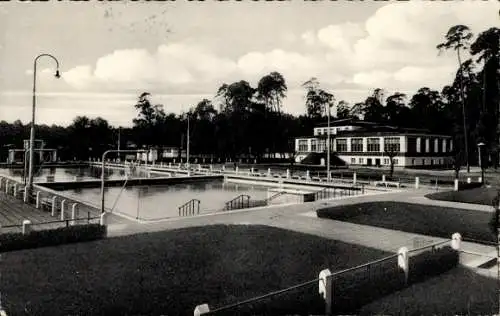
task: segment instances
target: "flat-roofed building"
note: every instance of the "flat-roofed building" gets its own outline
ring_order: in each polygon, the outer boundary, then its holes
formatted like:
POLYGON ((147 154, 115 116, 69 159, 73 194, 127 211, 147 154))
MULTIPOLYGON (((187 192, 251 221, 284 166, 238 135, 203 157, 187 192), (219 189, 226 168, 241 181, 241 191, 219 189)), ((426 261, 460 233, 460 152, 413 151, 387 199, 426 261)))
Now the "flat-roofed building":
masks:
MULTIPOLYGON (((453 141, 451 136, 433 134, 426 130, 420 129, 403 128, 350 119, 331 121, 330 126, 331 140, 330 144, 332 153, 349 165, 370 166, 390 166, 390 156, 394 161, 394 166, 399 167, 438 166, 450 165, 453 161, 453 141)), ((327 124, 321 124, 313 129, 313 136, 299 137, 295 139, 296 162, 300 162, 311 153, 326 153, 327 131, 327 124)))

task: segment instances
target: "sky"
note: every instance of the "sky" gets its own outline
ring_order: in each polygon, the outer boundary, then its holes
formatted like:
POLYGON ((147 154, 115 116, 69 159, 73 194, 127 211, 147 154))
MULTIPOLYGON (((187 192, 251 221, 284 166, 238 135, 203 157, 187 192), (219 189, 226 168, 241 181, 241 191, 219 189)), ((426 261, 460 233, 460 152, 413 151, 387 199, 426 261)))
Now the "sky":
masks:
POLYGON ((439 55, 436 48, 452 25, 463 24, 469 26, 476 35, 490 27, 500 25, 499 15, 500 3, 496 1, 363 1, 210 1, 94 1, 78 2, 50 0, 46 2, 0 2, 0 120, 30 122, 31 118, 33 74, 33 60, 39 53, 50 53, 58 59, 62 78, 54 78, 55 62, 49 58, 40 58, 37 64, 37 123, 67 125, 78 115, 106 118, 113 126, 130 126, 137 113, 133 106, 141 92, 150 92, 154 103, 163 104, 166 111, 178 114, 189 109, 205 98, 212 100, 221 84, 245 80, 255 87, 262 76, 276 70, 284 76, 288 86, 288 92, 282 110, 296 115, 305 113, 304 88, 300 85, 315 76, 323 88, 333 93, 338 101, 344 100, 352 104, 363 101, 376 88, 383 88, 387 96, 397 91, 411 95, 424 86, 439 90, 454 78, 457 67, 456 55, 452 52, 439 55))

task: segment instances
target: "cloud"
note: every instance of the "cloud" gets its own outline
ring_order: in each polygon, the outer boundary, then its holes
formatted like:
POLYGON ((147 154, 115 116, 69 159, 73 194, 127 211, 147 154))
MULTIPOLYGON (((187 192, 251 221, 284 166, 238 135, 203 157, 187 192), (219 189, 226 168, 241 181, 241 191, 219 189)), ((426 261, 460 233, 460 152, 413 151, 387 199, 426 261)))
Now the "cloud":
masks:
POLYGON ((422 86, 429 86, 438 89, 452 80, 457 66, 455 55, 438 56, 436 45, 442 41, 449 27, 458 24, 468 24, 475 33, 497 24, 497 5, 492 2, 458 2, 451 6, 447 3, 416 1, 403 3, 390 3, 381 7, 365 21, 330 24, 294 33, 287 31, 278 36, 273 48, 262 50, 253 49, 235 56, 227 57, 222 49, 217 55, 194 41, 174 42, 158 46, 155 50, 139 49, 126 49, 116 50, 97 59, 93 65, 79 65, 63 73, 64 80, 73 87, 79 89, 109 89, 115 91, 122 91, 134 89, 153 89, 153 93, 169 92, 182 94, 197 93, 214 93, 223 82, 246 80, 255 85, 259 78, 272 71, 279 71, 286 79, 290 89, 301 89, 300 84, 314 75, 333 92, 347 85, 354 90, 365 91, 369 88, 378 87, 388 89, 417 89, 422 86))
POLYGON ((315 34, 311 31, 307 31, 301 35, 302 40, 308 45, 314 45, 316 42, 316 38, 315 34))

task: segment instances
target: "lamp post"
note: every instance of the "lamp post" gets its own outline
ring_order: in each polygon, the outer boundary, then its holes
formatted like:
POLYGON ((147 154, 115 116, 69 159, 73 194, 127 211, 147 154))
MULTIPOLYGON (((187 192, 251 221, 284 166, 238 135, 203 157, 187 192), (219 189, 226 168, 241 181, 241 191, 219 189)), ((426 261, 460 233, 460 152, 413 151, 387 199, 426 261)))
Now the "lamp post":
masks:
POLYGON ((484 174, 484 170, 482 158, 482 147, 485 146, 485 143, 481 142, 477 144, 478 148, 479 156, 479 164, 481 171, 481 181, 483 185, 485 183, 484 174))
POLYGON ((187 157, 187 173, 189 177, 190 175, 190 165, 189 161, 190 157, 190 114, 188 111, 187 116, 187 153, 186 151, 187 157))
POLYGON ((145 150, 108 150, 103 153, 102 157, 101 176, 101 213, 105 213, 105 196, 104 192, 105 182, 105 163, 106 155, 109 153, 115 152, 120 153, 143 153, 147 151, 145 150))
POLYGON ((331 148, 330 143, 331 137, 330 124, 331 108, 332 107, 328 106, 328 110, 327 127, 327 182, 329 182, 331 181, 330 162, 330 152, 331 148))
POLYGON ((34 59, 33 82, 32 105, 32 115, 30 135, 29 146, 29 160, 28 183, 27 181, 28 190, 32 190, 33 181, 34 161, 34 157, 35 127, 35 123, 36 101, 36 84, 37 64, 38 60, 42 57, 49 57, 54 60, 56 64, 56 68, 55 77, 60 79, 59 66, 59 62, 53 55, 44 53, 39 55, 34 59))

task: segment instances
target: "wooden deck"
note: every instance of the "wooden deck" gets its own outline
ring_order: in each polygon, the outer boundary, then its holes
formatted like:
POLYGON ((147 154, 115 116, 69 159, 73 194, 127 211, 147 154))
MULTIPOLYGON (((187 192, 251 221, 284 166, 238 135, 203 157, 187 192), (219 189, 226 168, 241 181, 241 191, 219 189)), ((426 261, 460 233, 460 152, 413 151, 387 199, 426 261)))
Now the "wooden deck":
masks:
MULTIPOLYGON (((22 222, 25 220, 30 220, 32 224, 32 229, 37 230, 48 229, 66 226, 71 224, 71 209, 69 206, 65 211, 64 221, 60 221, 60 209, 57 210, 55 216, 51 216, 51 210, 46 208, 42 209, 38 209, 29 204, 25 204, 22 200, 6 194, 0 191, 0 223, 2 227, 2 232, 17 232, 22 230, 22 222)), ((99 219, 95 218, 100 215, 100 211, 81 205, 77 217, 76 224, 98 223, 99 219), (91 218, 89 222, 89 217, 91 218)), ((110 215, 108 219, 110 223, 123 223, 127 220, 115 215, 110 215)))

